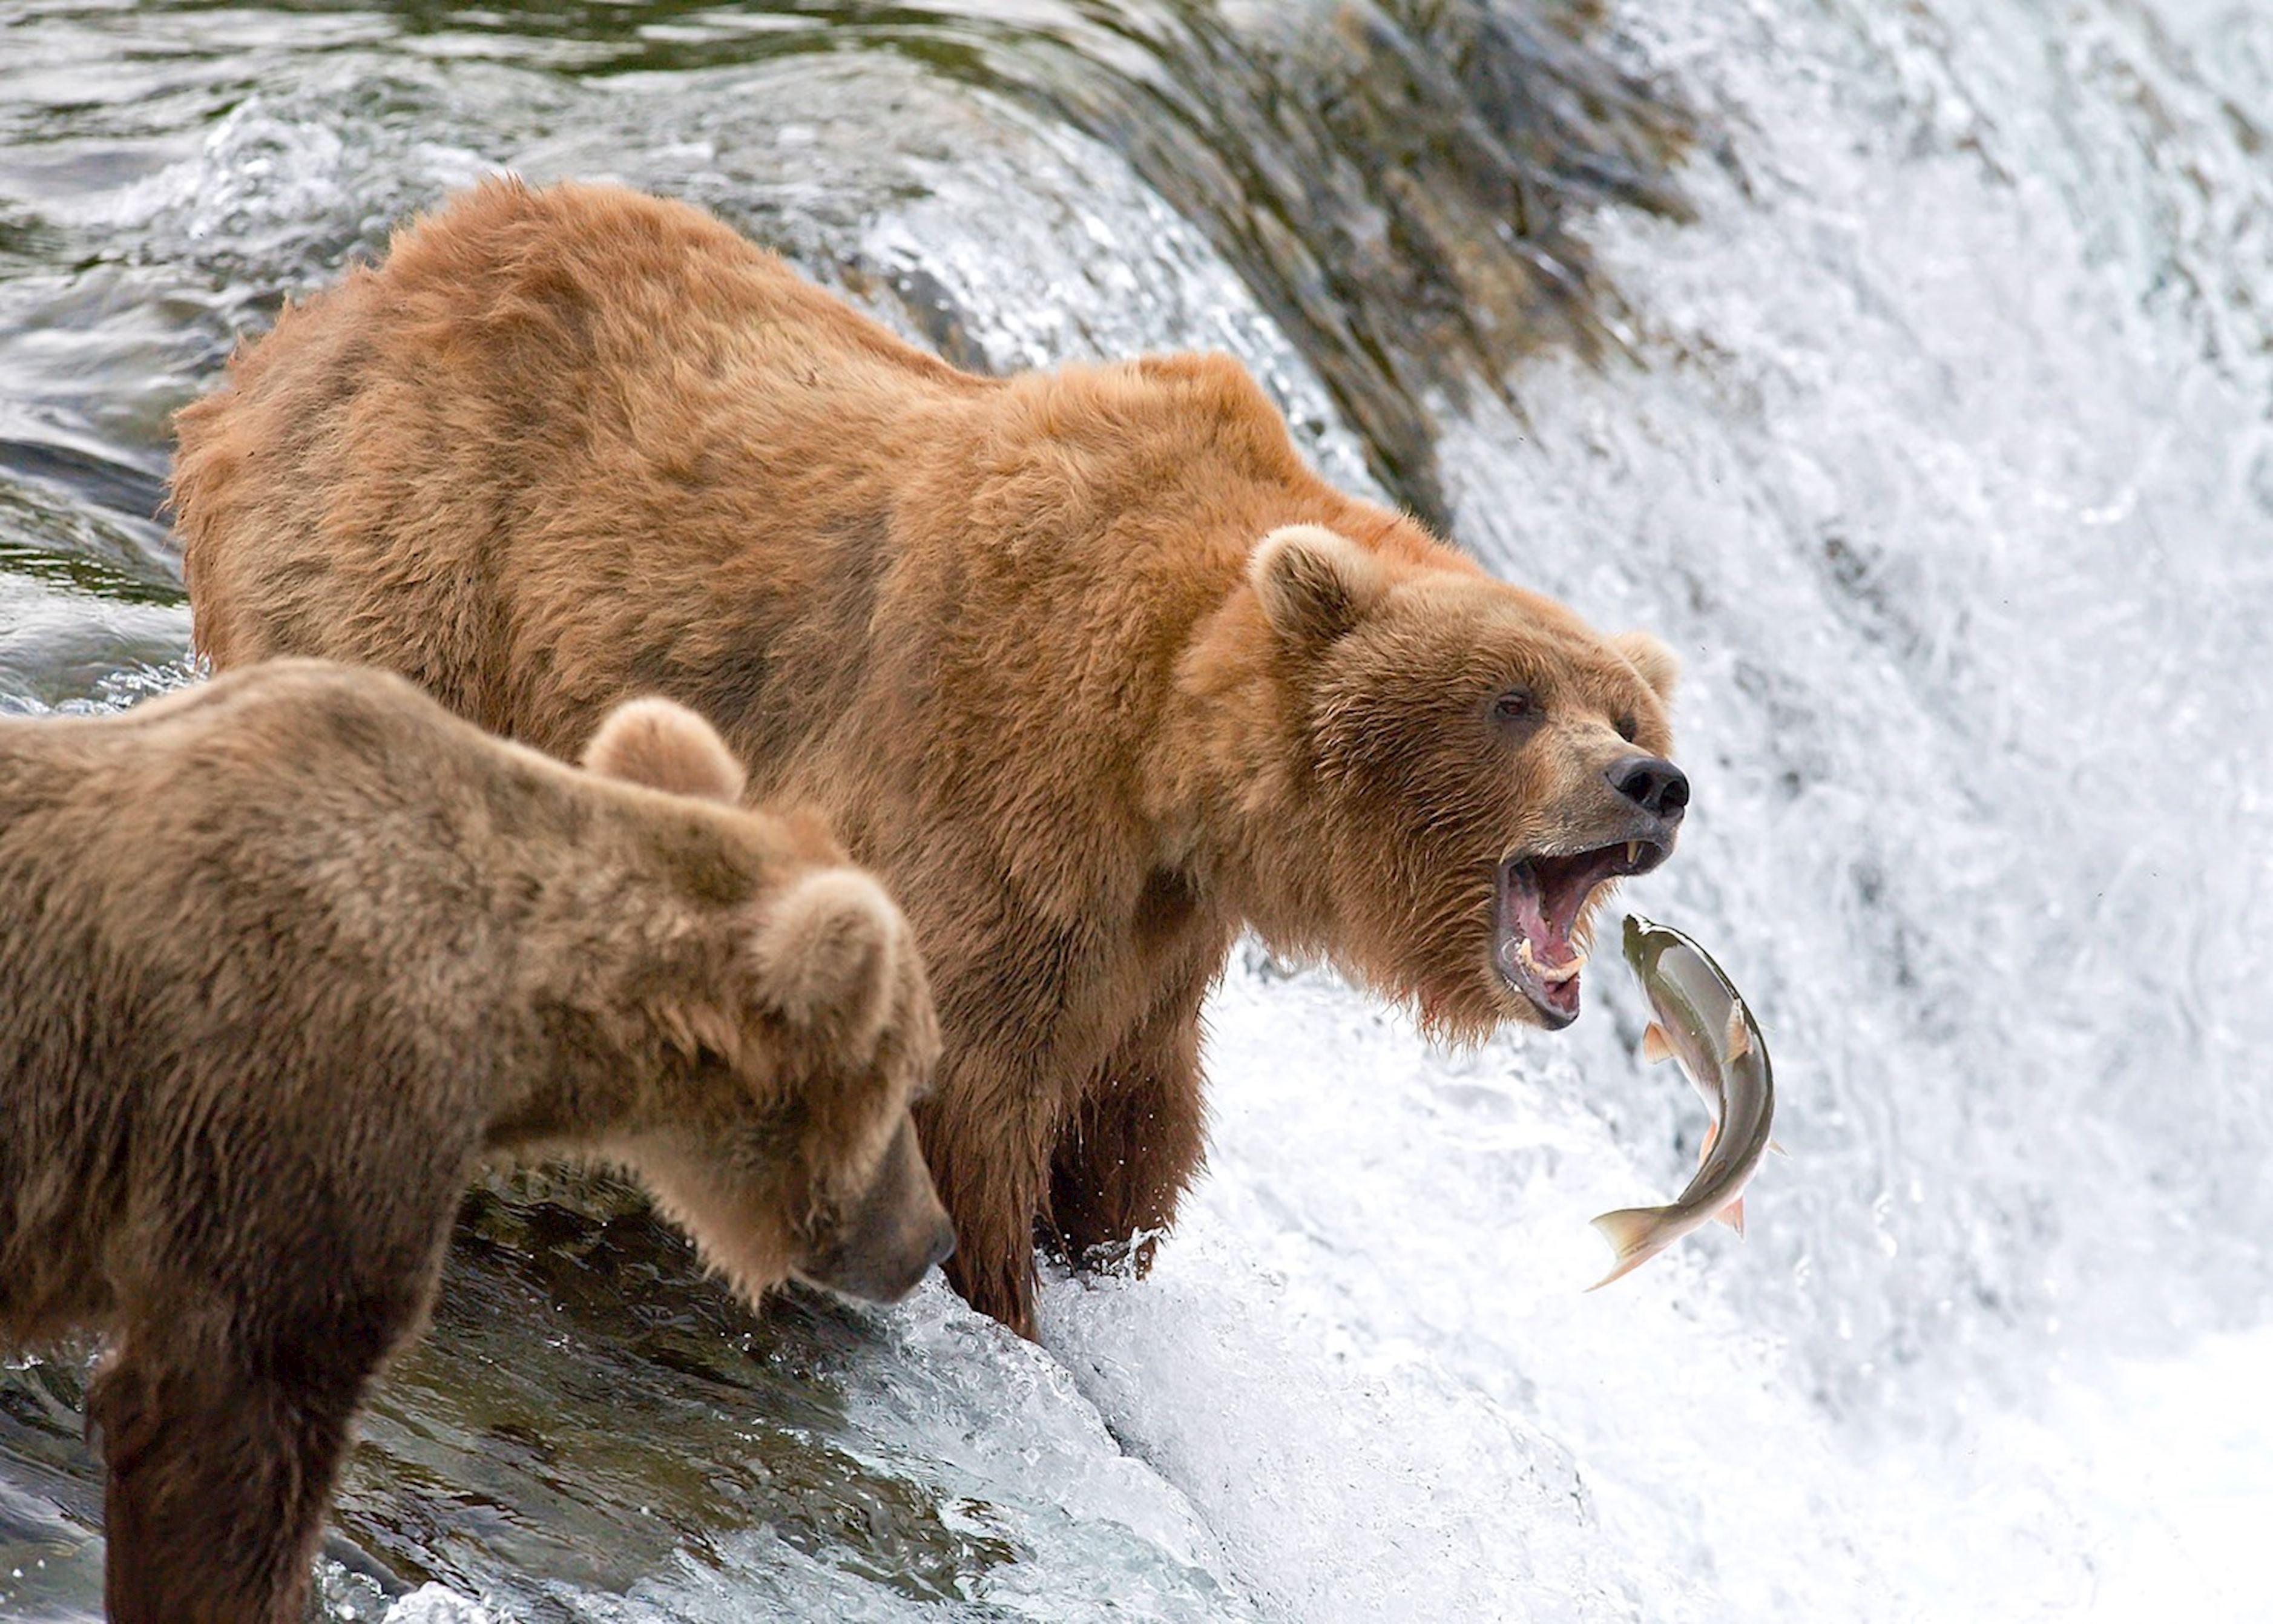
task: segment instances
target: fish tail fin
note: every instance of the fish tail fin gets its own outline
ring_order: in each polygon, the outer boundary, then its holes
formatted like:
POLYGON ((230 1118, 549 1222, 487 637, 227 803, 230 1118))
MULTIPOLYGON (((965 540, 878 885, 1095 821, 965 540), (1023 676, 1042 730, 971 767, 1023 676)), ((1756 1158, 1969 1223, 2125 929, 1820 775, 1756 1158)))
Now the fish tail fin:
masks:
POLYGON ((1716 1220, 1732 1228, 1741 1239, 1744 1233, 1744 1198, 1740 1196, 1716 1214, 1716 1220))
POLYGON ((1586 1290, 1590 1291, 1601 1289, 1646 1261, 1661 1249, 1655 1230, 1661 1209, 1624 1209, 1604 1213, 1592 1220, 1593 1225, 1604 1236, 1614 1250, 1616 1263, 1610 1272, 1586 1290))

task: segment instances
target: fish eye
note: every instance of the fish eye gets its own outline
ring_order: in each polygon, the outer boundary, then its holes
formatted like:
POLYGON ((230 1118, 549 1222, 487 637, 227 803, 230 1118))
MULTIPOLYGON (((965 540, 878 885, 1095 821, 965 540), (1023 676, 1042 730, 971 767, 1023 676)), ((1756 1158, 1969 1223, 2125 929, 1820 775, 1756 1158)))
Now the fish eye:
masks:
POLYGON ((1618 717, 1614 725, 1617 732, 1623 740, 1631 744, 1635 739, 1638 730, 1637 719, 1630 714, 1618 717))

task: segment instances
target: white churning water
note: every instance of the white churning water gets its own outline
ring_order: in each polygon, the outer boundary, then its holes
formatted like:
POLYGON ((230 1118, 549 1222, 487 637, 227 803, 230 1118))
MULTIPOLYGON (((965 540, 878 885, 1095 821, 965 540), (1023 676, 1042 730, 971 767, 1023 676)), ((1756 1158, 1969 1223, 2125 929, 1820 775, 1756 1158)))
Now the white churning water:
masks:
MULTIPOLYGON (((1674 864, 1630 892, 1708 946, 1744 986, 1778 1065, 1780 1139, 1752 1192, 1750 1239, 1713 1229, 1618 1284, 1585 1295, 1603 1265, 1596 1212, 1671 1195, 1703 1126, 1671 1072, 1642 1066, 1634 991, 1608 952, 1587 979, 1591 1008, 1558 1037, 1513 1033, 1471 1053, 1428 1047, 1400 1016, 1244 948, 1211 1007, 1212 1170, 1146 1282, 1054 1280, 1039 1349, 976 1320, 934 1283, 836 1373, 842 1416, 818 1441, 904 1488, 943 1537, 1001 1559, 971 1564, 945 1598, 912 1596, 868 1558, 767 1531, 691 1553, 618 1594, 538 1583, 570 1617, 2235 1620, 2273 1616, 2273 1578, 2245 1542, 2273 1515, 2273 19, 2237 1, 1624 0, 1606 32, 1633 67, 1663 79, 1713 130, 1683 183, 1698 212, 1686 225, 1616 211, 1579 223, 1630 304, 1626 355, 1525 362, 1509 379, 1514 405, 1434 403, 1457 538, 1512 579, 1563 596, 1606 629, 1647 626, 1687 662, 1679 737, 1697 792, 1674 864)), ((845 54, 609 79, 418 53, 379 56, 354 27, 214 118, 154 138, 111 183, 34 200, 64 226, 131 247, 94 292, 84 277, 0 283, 0 327, 91 312, 115 363, 207 377, 219 335, 259 324, 219 288, 302 288, 470 175, 606 174, 700 198, 920 327, 927 300, 996 365, 1206 344, 1236 349, 1271 382, 1337 477, 1362 483, 1362 459, 1297 346, 1272 324, 1198 230, 1105 147, 897 56, 845 54), (213 266, 181 320, 206 336, 202 364, 160 322, 102 327, 96 296, 153 307, 213 266)), ((100 692, 101 648, 135 664, 179 652, 178 610, 86 609, 1 703, 100 692)), ((475 1602, 431 1586, 393 1606, 394 1624, 464 1624, 475 1602)), ((45 378, 53 348, 0 341, 0 369, 45 378)), ((44 627, 69 583, 17 584, 44 627)))

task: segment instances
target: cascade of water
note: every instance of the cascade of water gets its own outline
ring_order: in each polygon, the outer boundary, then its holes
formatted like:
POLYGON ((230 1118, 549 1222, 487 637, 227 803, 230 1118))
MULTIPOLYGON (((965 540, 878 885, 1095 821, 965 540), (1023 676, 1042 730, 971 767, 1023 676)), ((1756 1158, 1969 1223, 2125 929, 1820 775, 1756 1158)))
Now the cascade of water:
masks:
MULTIPOLYGON (((0 705, 116 704, 184 671, 185 623, 155 508, 169 409, 209 382, 230 339, 383 241, 389 223, 489 168, 614 176, 701 200, 958 361, 994 370, 1152 348, 1224 347, 1255 365, 1332 474, 1430 505, 1480 557, 1608 625, 1659 629, 1688 664, 1677 719, 1698 803, 1680 857, 1634 897, 1705 939, 1744 984, 1775 1046, 1789 1157, 1761 1175, 1747 1242, 1710 1233, 1602 1294, 1592 1213, 1678 1186, 1701 1123, 1686 1089, 1635 1056, 1640 1006, 1606 961, 1574 1031, 1445 1055, 1327 976, 1243 954, 1212 1007, 1212 1171, 1148 1281, 1052 1282, 1039 1350, 1002 1336, 934 1287, 901 1313, 736 1314, 640 1223, 529 1193, 477 1201, 433 1335, 381 1393, 340 1506, 345 1531, 425 1589, 399 1620, 497 1617, 1167 1618, 2247 1618, 2273 1598, 2232 1543, 2273 1501, 2272 1418, 2250 1378, 2268 1309, 2267 902, 2273 512, 2267 281, 2273 23, 2241 4, 2079 0, 2054 14, 1971 0, 1623 4, 1584 29, 1559 7, 1139 7, 326 14, 86 8, 55 0, 11 22, 0 116, 0 705)), ((0 1613, 91 1617, 93 1480, 70 1434, 71 1369, 0 1374, 0 1613)), ((335 1617, 385 1604, 334 1569, 335 1617)))

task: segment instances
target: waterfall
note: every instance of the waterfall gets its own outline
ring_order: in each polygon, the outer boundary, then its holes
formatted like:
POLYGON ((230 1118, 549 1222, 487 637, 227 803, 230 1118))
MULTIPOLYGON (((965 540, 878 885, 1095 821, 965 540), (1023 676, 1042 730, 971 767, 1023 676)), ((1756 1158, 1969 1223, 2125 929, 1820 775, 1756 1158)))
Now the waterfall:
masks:
MULTIPOLYGON (((526 1190, 477 1196, 431 1336, 378 1394, 337 1522, 415 1595, 326 1569, 336 1618, 839 1619, 2243 1620, 2273 1606, 2239 1540, 2273 1509, 2268 1236, 2273 1236, 2273 1000, 2263 992, 2273 802, 2273 17, 2237 0, 1655 0, 884 8, 368 13, 117 11, 47 0, 11 24, 0 118, 0 707, 109 707, 188 678, 186 615, 159 519, 168 410, 213 384, 226 348, 454 187, 491 170, 620 179, 705 203, 911 336, 986 370, 1177 347, 1231 349, 1255 369, 1332 477, 1415 507, 1504 577, 1561 597, 1603 629, 1654 629, 1685 662, 1675 724, 1696 801, 1677 858, 1626 896, 1703 941, 1744 986, 1775 1054, 1782 1146, 1752 1186, 1745 1239, 1714 1229, 1602 1292, 1594 1214, 1677 1191, 1705 1122, 1688 1088, 1639 1056, 1639 996, 1605 953, 1576 1028, 1445 1052, 1332 976, 1243 946, 1210 1007, 1211 1170, 1147 1280, 1051 1278, 1039 1348, 974 1318, 938 1283, 882 1314, 806 1301, 742 1315, 640 1217, 526 1190)), ((69 1433, 79 1367, 51 1358, 0 1373, 0 1616, 95 1617, 94 1474, 69 1433)))

